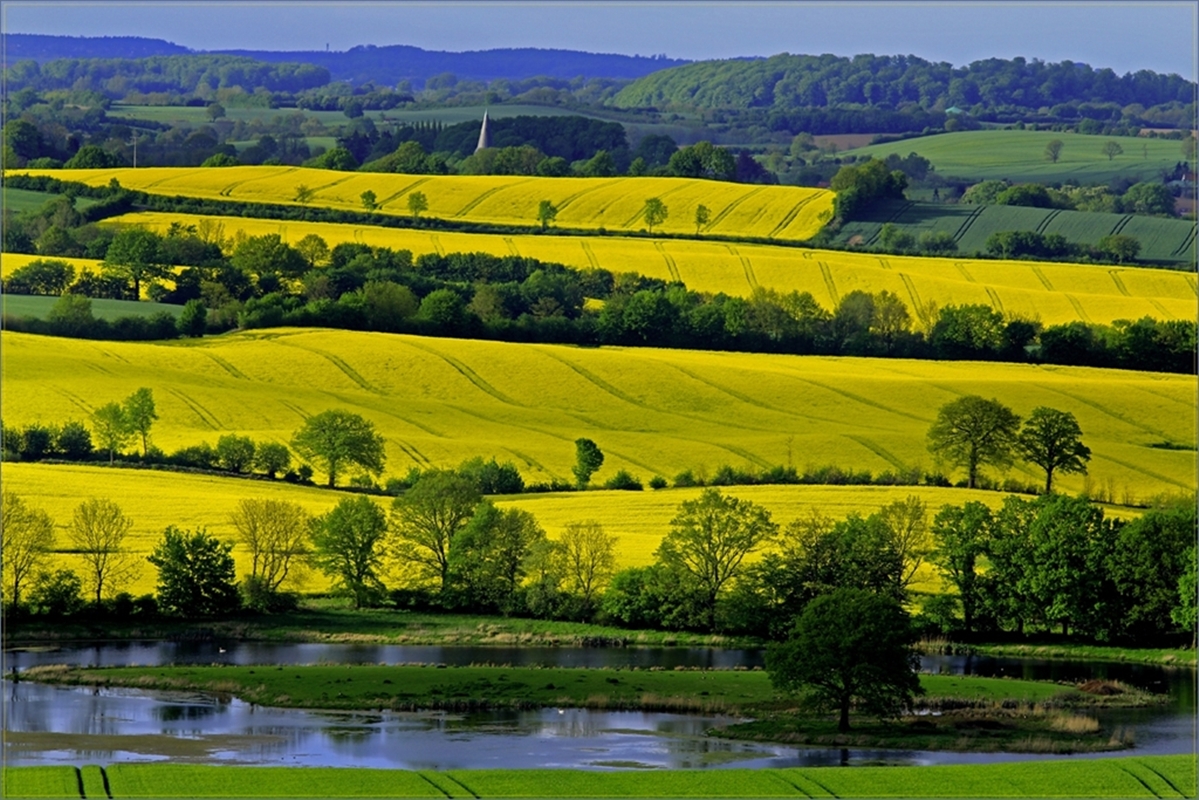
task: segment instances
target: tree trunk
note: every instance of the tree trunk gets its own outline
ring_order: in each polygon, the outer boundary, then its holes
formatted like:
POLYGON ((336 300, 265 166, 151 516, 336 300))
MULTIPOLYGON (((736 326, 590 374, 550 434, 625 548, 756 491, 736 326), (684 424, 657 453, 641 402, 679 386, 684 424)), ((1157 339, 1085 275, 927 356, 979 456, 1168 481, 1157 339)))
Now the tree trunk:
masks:
POLYGON ((850 730, 849 716, 850 702, 850 697, 846 695, 841 698, 840 707, 840 716, 838 726, 838 731, 844 733, 850 730))
POLYGON ((1047 470, 1046 485, 1046 489, 1045 491, 1047 495, 1052 493, 1052 470, 1048 469, 1047 470))

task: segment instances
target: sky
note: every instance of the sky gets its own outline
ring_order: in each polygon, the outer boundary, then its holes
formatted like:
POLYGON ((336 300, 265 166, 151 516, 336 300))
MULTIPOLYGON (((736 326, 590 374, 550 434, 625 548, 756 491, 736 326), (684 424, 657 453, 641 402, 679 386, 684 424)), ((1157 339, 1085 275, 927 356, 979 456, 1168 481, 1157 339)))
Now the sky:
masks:
POLYGON ((1197 2, 1084 2, 982 2, 885 0, 873 2, 518 2, 261 2, 26 2, 3 0, 0 21, 5 32, 90 36, 132 35, 164 39, 193 49, 344 50, 357 45, 407 44, 433 50, 463 51, 506 47, 559 48, 595 52, 667 56, 695 60, 790 53, 853 55, 861 53, 914 55, 959 66, 981 58, 1021 56, 1055 62, 1067 59, 1124 72, 1148 69, 1195 79, 1199 10, 1197 2))

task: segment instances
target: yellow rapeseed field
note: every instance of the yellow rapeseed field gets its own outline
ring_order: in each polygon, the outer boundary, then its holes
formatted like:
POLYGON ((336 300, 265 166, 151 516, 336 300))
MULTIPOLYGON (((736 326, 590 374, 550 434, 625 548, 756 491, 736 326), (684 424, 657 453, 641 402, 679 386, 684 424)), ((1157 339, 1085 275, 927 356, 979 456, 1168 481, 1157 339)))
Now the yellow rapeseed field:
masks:
MULTIPOLYGON (((797 356, 611 347, 583 348, 325 330, 274 329, 163 343, 85 341, 6 332, 0 335, 4 353, 4 419, 8 425, 83 419, 97 406, 125 397, 140 385, 152 388, 160 416, 152 440, 167 451, 234 432, 286 443, 305 417, 330 408, 348 408, 372 420, 386 439, 387 475, 403 475, 411 466, 452 465, 476 455, 514 461, 529 481, 570 480, 575 438, 594 439, 607 456, 597 483, 624 468, 646 481, 656 474, 670 478, 685 468, 710 474, 721 464, 756 468, 789 463, 798 466, 830 464, 877 473, 910 465, 934 468, 923 438, 939 406, 966 393, 998 398, 1023 416, 1043 405, 1074 412, 1094 453, 1089 478, 1062 476, 1062 490, 1080 491, 1086 479, 1120 499, 1195 490, 1195 376, 1053 366, 797 356)), ((1010 476, 1029 482, 1042 480, 1038 470, 1017 466, 1010 476)))
MULTIPOLYGON (((224 541, 236 542, 236 532, 228 517, 242 499, 259 498, 296 502, 312 515, 323 514, 348 495, 289 484, 140 470, 18 463, 4 465, 5 490, 18 493, 32 506, 47 511, 57 523, 57 550, 70 548, 65 528, 77 503, 91 497, 107 497, 118 503, 134 523, 126 547, 140 559, 154 548, 168 524, 190 529, 201 527, 224 541)), ((558 537, 569 522, 593 519, 601 522, 608 533, 618 537, 618 562, 620 567, 648 565, 681 502, 696 498, 702 489, 668 489, 659 491, 631 492, 599 491, 497 498, 500 507, 519 507, 532 512, 552 540, 558 537)), ((913 495, 919 496, 933 513, 942 505, 978 501, 997 508, 1005 495, 995 492, 923 487, 729 486, 720 491, 763 505, 781 527, 814 510, 838 520, 856 512, 865 516, 892 502, 913 495)), ((155 570, 146 562, 131 590, 140 593, 153 591, 155 570)), ((329 582, 318 573, 304 575, 303 590, 323 591, 329 582)), ((925 569, 917 589, 934 590, 940 586, 931 569, 925 569)), ((59 552, 54 558, 65 568, 80 569, 79 557, 59 552)), ((243 548, 234 546, 239 575, 249 569, 243 548)), ((1107 513, 1128 518, 1129 510, 1108 508, 1107 513)), ((390 498, 375 498, 385 510, 390 505, 390 498)))
POLYGON ((3 253, 0 257, 0 278, 7 279, 12 273, 36 260, 46 260, 65 261, 76 269, 76 276, 85 271, 100 272, 102 261, 90 259, 7 253, 3 253))
MULTIPOLYGON (((931 300, 940 305, 982 303, 1006 314, 1021 314, 1052 325, 1078 320, 1100 323, 1151 316, 1161 319, 1190 319, 1195 315, 1196 287, 1193 274, 1163 269, 1123 268, 1042 262, 891 256, 749 244, 729 244, 691 240, 651 240, 638 238, 468 234, 323 223, 287 222, 229 217, 209 217, 224 226, 224 236, 277 234, 293 244, 310 233, 322 236, 331 247, 345 241, 410 250, 414 253, 484 252, 499 256, 520 255, 582 268, 601 267, 616 272, 634 272, 667 280, 682 280, 689 288, 704 292, 748 295, 757 285, 783 292, 806 291, 831 310, 848 291, 894 291, 912 311, 931 300)), ((197 224, 199 216, 139 212, 114 218, 103 224, 144 226, 162 232, 173 222, 197 224)))
POLYGON ((114 177, 122 186, 155 194, 298 205, 295 200, 298 185, 314 190, 310 205, 363 211, 362 192, 374 191, 382 213, 408 216, 408 196, 415 191, 425 194, 428 204, 427 216, 473 222, 536 226, 539 203, 547 199, 559 209, 557 221, 562 226, 627 231, 647 227, 641 215, 647 198, 660 198, 670 212, 659 230, 694 234, 696 209, 701 204, 710 209, 710 219, 702 232, 800 240, 812 237, 832 215, 833 193, 827 190, 790 186, 762 186, 681 178, 550 178, 519 176, 423 176, 388 173, 341 172, 285 166, 248 166, 223 168, 153 168, 58 171, 20 170, 21 174, 47 174, 96 186, 107 185, 114 177))

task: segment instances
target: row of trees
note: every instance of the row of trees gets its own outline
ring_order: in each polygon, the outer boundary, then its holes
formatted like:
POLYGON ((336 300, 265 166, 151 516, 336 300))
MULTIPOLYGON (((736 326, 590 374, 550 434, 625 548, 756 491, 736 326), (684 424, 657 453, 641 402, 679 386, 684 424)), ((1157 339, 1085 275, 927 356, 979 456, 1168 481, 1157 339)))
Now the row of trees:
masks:
POLYGON ((961 203, 980 205, 1007 205, 1114 213, 1125 213, 1172 217, 1176 216, 1174 194, 1162 181, 1144 181, 1133 184, 1119 193, 1108 187, 1092 187, 1064 186, 1057 188, 1031 183, 1014 184, 1005 180, 986 180, 968 187, 961 197, 961 203))

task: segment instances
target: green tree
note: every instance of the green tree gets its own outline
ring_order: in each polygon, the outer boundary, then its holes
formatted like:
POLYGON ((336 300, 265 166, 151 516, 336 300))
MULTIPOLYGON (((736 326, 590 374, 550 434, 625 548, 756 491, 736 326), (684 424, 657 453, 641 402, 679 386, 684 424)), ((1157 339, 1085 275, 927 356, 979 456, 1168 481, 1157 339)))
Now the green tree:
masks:
POLYGON ((580 438, 575 441, 576 451, 576 464, 572 469, 578 488, 583 489, 588 485, 591 475, 601 467, 604 461, 604 455, 594 441, 586 438, 580 438))
POLYGON ((122 230, 114 236, 105 254, 103 263, 105 267, 120 276, 132 281, 134 285, 134 299, 140 299, 140 288, 143 281, 165 278, 169 273, 169 268, 161 263, 159 257, 159 247, 160 237, 152 231, 137 227, 130 227, 122 230))
POLYGON ((428 210, 428 201, 426 195, 421 191, 409 193, 407 200, 407 206, 412 217, 415 220, 419 219, 420 214, 428 210))
POLYGON ((130 432, 139 436, 143 446, 143 458, 148 454, 148 445, 150 430, 154 422, 158 417, 151 389, 142 386, 125 400, 122 410, 124 418, 130 432))
POLYGON ((701 204, 696 207, 695 215, 696 235, 699 235, 703 226, 707 225, 710 219, 710 209, 705 205, 701 204))
POLYGON ((84 145, 63 165, 65 169, 111 169, 122 165, 120 158, 107 152, 97 145, 84 145))
POLYGON ((423 577, 437 581, 439 590, 444 594, 449 587, 449 568, 451 552, 456 538, 472 517, 481 498, 471 481, 455 472, 443 470, 432 470, 422 473, 415 485, 392 503, 391 520, 396 540, 396 551, 401 561, 412 563, 423 577))
POLYGON ((1191 634, 1191 649, 1195 649, 1197 636, 1197 624, 1196 597, 1199 592, 1199 582, 1196 577, 1197 555, 1196 547, 1192 546, 1187 552, 1187 568, 1180 577, 1178 583, 1178 603, 1171 613, 1171 618, 1177 625, 1191 634))
POLYGON ((55 259, 37 259, 22 267, 13 271, 4 282, 4 290, 9 293, 54 296, 62 295, 75 279, 75 269, 68 262, 55 259))
POLYGON ((617 538, 605 532, 601 523, 593 520, 567 522, 559 539, 562 546, 568 590, 580 598, 584 611, 592 609, 615 571, 615 553, 617 538))
POLYGON ((93 453, 93 446, 90 433, 82 423, 77 421, 68 421, 59 429, 55 438, 54 447, 63 457, 69 460, 85 460, 93 453))
POLYGON ((288 469, 291 462, 291 456, 287 446, 277 442, 262 442, 257 445, 254 457, 254 467, 262 471, 270 478, 275 478, 277 473, 288 469))
POLYGON ((539 204, 537 218, 543 231, 547 229, 549 225, 555 221, 558 213, 558 209, 550 200, 541 200, 539 204))
POLYGON ((369 211, 375 211, 378 207, 377 196, 372 190, 366 190, 359 195, 364 208, 369 211))
POLYGON ((1146 214, 1150 215, 1175 216, 1175 199, 1169 188, 1165 184, 1158 182, 1140 182, 1128 188, 1120 200, 1121 209, 1126 213, 1146 214))
POLYGON ((95 321, 92 311, 92 302, 90 298, 80 295, 67 293, 58 298, 47 314, 47 319, 61 335, 76 336, 81 336, 91 329, 95 321))
POLYGON ((1081 442, 1082 432, 1075 417, 1072 413, 1041 406, 1035 408, 1019 433, 1016 443, 1018 451, 1023 459, 1040 467, 1046 472, 1045 493, 1052 493, 1054 472, 1086 474, 1086 461, 1090 461, 1091 451, 1081 442))
POLYGON ((834 709, 839 713, 838 730, 844 733, 850 731, 850 709, 856 703, 866 712, 880 717, 892 717, 911 707, 914 696, 923 693, 917 671, 920 662, 912 649, 917 637, 902 606, 894 599, 857 589, 838 589, 812 601, 806 608, 786 641, 771 646, 767 652, 766 666, 772 684, 779 692, 806 692, 806 700, 818 709, 834 709))
POLYGON ((655 554, 658 562, 673 570, 689 574, 704 593, 704 609, 710 630, 715 628, 717 600, 722 590, 736 578, 746 557, 773 539, 778 531, 767 510, 750 501, 724 495, 715 489, 706 489, 698 499, 683 502, 655 554))
POLYGON ((216 121, 216 120, 226 116, 226 109, 221 104, 213 102, 206 107, 206 114, 211 121, 216 121))
POLYGON ((1140 251, 1141 245, 1138 239, 1132 236, 1124 234, 1110 234, 1101 238, 1097 244, 1098 250, 1109 259, 1117 263, 1124 264, 1135 262, 1140 251))
POLYGON ((519 590, 529 570, 531 557, 538 546, 547 542, 545 533, 531 513, 522 509, 499 509, 489 501, 484 500, 476 505, 473 515, 455 537, 448 555, 448 575, 455 594, 460 594, 475 608, 493 609, 505 614, 521 611, 519 590))
POLYGON ((382 567, 385 541, 388 527, 386 516, 376 503, 366 496, 342 499, 336 507, 313 523, 311 537, 313 551, 312 560, 315 566, 336 581, 337 589, 353 597, 357 609, 371 604, 385 590, 378 574, 382 567))
POLYGON ((124 542, 134 522, 125 515, 119 505, 108 499, 93 498, 77 505, 68 532, 68 537, 75 552, 79 554, 86 567, 87 584, 94 589, 96 604, 100 602, 104 588, 129 581, 137 574, 132 554, 123 548, 124 542))
POLYGON ((235 578, 235 564, 231 552, 233 543, 223 543, 200 527, 190 534, 173 525, 164 530, 163 537, 147 560, 158 568, 157 592, 159 608, 167 614, 188 618, 223 616, 236 611, 240 604, 235 578))
POLYGON ((1119 143, 1113 140, 1109 140, 1101 147, 1101 152, 1109 158, 1109 161, 1113 160, 1116 156, 1123 154, 1123 149, 1119 143))
POLYGON ((114 461, 116 452, 123 450, 134 437, 135 433, 126 417, 124 409, 117 403, 111 402, 91 412, 91 420, 93 433, 101 449, 109 450, 111 465, 114 461))
POLYGON ((333 409, 326 411, 309 418, 294 435, 290 443, 292 449, 303 458, 317 462, 328 475, 328 486, 334 486, 338 475, 346 465, 357 465, 370 474, 378 475, 382 472, 385 460, 384 439, 376 432, 373 424, 359 415, 346 411, 333 409))
MULTIPOLYGON (((1118 624, 1113 634, 1122 638, 1149 644, 1159 640, 1171 631, 1179 598, 1179 583, 1190 569, 1192 577, 1196 526, 1196 507, 1192 504, 1180 504, 1173 507, 1151 509, 1120 527, 1105 572, 1110 576, 1120 607, 1110 616, 1118 624)), ((1184 624, 1183 629, 1193 631, 1193 627, 1184 624)))
POLYGON ((934 423, 927 433, 928 448, 931 453, 967 470, 969 488, 976 488, 979 468, 985 465, 1001 467, 1010 466, 1020 420, 1014 412, 994 399, 989 400, 975 395, 960 398, 942 406, 934 423))
POLYGON ((221 469, 237 473, 248 472, 254 463, 256 449, 255 444, 250 437, 233 434, 227 434, 220 437, 217 442, 216 449, 217 462, 221 469))
POLYGON ((193 299, 186 302, 177 320, 176 329, 181 335, 194 338, 201 337, 207 332, 207 309, 202 300, 198 299, 193 299))
POLYGON ((930 557, 942 573, 957 589, 963 612, 963 622, 966 633, 972 632, 983 600, 977 568, 981 557, 986 553, 992 520, 991 510, 978 501, 969 501, 962 506, 944 505, 936 515, 932 524, 932 533, 935 545, 930 557))
POLYGON ((294 247, 304 259, 310 268, 325 264, 330 257, 330 250, 325 240, 317 234, 307 234, 296 243, 294 247))
POLYGON ((1057 163, 1060 157, 1064 144, 1061 139, 1052 139, 1046 146, 1044 152, 1045 157, 1053 163, 1057 163))
POLYGON ((280 275, 290 278, 299 278, 309 269, 309 262, 300 252, 283 241, 279 234, 267 234, 260 236, 251 236, 242 241, 236 246, 230 259, 231 264, 238 269, 261 278, 267 275, 280 275))
POLYGON ((242 499, 230 516, 230 522, 237 533, 238 540, 249 554, 251 565, 250 577, 261 582, 268 592, 277 592, 288 578, 302 572, 307 554, 312 520, 298 503, 266 499, 242 499))
POLYGON ((85 605, 82 596, 82 581, 73 571, 64 569, 51 572, 39 572, 35 577, 28 603, 37 613, 54 618, 67 618, 78 612, 85 605))
POLYGON ((303 206, 307 206, 313 199, 316 191, 304 184, 300 184, 295 187, 294 201, 303 206))
POLYGON ((650 232, 651 234, 655 225, 659 225, 667 219, 669 211, 666 205, 658 198, 650 198, 645 201, 643 212, 643 216, 650 232))
POLYGON ((2 509, 0 515, 0 556, 4 578, 4 590, 14 606, 21 603, 21 590, 23 583, 35 573, 50 555, 54 545, 54 521, 44 510, 30 508, 21 497, 5 489, 2 494, 2 509))

